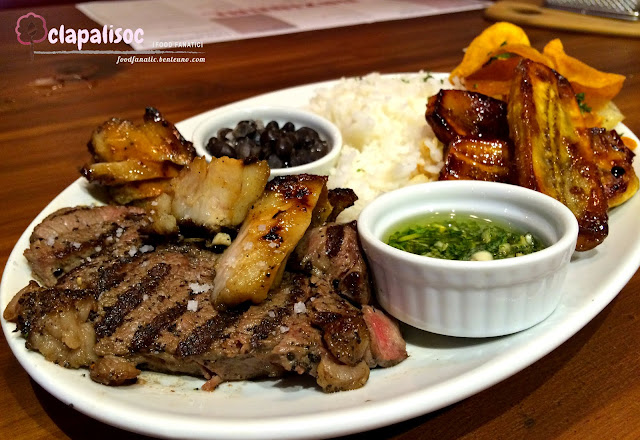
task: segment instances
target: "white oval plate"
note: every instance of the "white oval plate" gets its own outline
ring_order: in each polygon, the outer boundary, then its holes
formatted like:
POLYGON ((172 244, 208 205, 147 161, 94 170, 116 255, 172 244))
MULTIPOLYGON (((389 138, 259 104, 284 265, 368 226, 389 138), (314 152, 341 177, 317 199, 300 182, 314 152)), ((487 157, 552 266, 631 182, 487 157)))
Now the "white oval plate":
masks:
MULTIPOLYGON (((636 225, 640 214, 640 197, 636 196, 610 213, 610 233, 604 244, 591 251, 579 255, 571 261, 564 297, 556 311, 542 323, 528 330, 506 337, 483 339, 450 338, 403 327, 410 357, 396 367, 373 370, 368 383, 359 390, 324 395, 309 378, 226 383, 211 393, 198 391, 203 379, 144 372, 138 384, 126 387, 108 387, 91 382, 85 370, 65 369, 47 361, 38 353, 28 351, 14 324, 2 320, 2 327, 10 346, 20 363, 35 381, 58 399, 93 418, 124 429, 157 437, 191 439, 281 439, 330 437, 365 431, 422 415, 456 402, 481 391, 529 366, 560 345, 585 325, 612 300, 634 274, 640 264, 640 228, 636 225)), ((27 247, 31 231, 46 215, 61 207, 95 203, 82 179, 78 179, 51 202, 22 235, 9 258, 0 287, 0 307, 3 311, 12 296, 29 282, 30 270, 22 254, 27 247)), ((274 92, 235 103, 224 108, 272 105, 305 106, 318 87, 330 86, 333 82, 324 82, 274 92)), ((218 108, 176 124, 182 134, 189 139, 198 123, 218 108)), ((639 142, 622 124, 618 130, 639 142)), ((446 74, 437 74, 436 79, 446 78, 446 74)))

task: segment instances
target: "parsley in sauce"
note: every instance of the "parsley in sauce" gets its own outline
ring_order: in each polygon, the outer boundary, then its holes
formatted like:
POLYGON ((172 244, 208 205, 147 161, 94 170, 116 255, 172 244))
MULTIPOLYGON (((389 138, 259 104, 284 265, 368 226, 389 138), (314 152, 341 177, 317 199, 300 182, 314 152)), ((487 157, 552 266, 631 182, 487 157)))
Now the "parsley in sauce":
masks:
POLYGON ((488 260, 509 258, 532 253, 547 247, 541 240, 528 232, 519 230, 508 224, 467 214, 449 214, 435 213, 406 221, 392 231, 387 242, 391 246, 407 252, 430 257, 454 260, 488 260))

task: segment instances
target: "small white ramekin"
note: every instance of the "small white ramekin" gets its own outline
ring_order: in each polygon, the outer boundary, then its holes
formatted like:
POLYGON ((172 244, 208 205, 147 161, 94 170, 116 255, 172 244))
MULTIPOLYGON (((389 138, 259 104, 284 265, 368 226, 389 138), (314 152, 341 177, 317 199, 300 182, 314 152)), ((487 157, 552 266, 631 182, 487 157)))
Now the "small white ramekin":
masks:
POLYGON ((192 141, 199 156, 205 156, 206 160, 211 160, 211 156, 205 148, 210 138, 216 135, 219 129, 227 127, 234 128, 238 122, 245 120, 262 120, 265 125, 270 121, 277 121, 281 126, 287 122, 291 122, 295 125, 296 129, 305 126, 314 129, 319 135, 321 139, 327 141, 329 148, 329 152, 321 158, 310 163, 294 167, 274 169, 271 170, 270 178, 286 175, 305 174, 328 175, 330 170, 334 167, 339 157, 342 146, 342 136, 340 130, 330 121, 314 113, 297 108, 264 106, 266 107, 238 108, 217 112, 203 121, 195 128, 192 141))
POLYGON ((441 181, 410 186, 384 194, 373 201, 364 208, 358 219, 358 231, 376 283, 377 297, 382 307, 399 320, 423 330, 445 335, 464 337, 488 337, 509 334, 526 329, 540 322, 550 315, 557 306, 562 296, 564 279, 576 244, 578 230, 577 219, 565 205, 541 193, 513 185, 479 181, 441 181), (391 247, 383 242, 392 228, 404 219, 414 218, 418 215, 439 212, 452 212, 469 213, 506 222, 532 233, 551 245, 543 250, 527 255, 502 260, 484 261, 454 261, 416 255, 391 247))

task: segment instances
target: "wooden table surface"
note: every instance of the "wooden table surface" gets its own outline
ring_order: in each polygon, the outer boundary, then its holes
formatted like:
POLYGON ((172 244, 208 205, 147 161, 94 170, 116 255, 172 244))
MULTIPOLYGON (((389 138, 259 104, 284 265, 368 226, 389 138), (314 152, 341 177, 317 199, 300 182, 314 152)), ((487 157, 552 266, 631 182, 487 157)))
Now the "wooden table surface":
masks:
MULTIPOLYGON (((176 122, 212 108, 261 93, 307 83, 373 72, 450 71, 461 59, 463 47, 489 24, 480 11, 372 24, 204 46, 205 64, 115 64, 116 55, 36 55, 31 62, 28 47, 17 43, 14 29, 17 18, 28 10, 0 10, 0 264, 2 268, 21 233, 46 204, 79 176, 78 169, 88 157, 85 145, 93 128, 112 116, 140 118, 146 105, 156 106, 171 121, 176 122)), ((640 439, 640 273, 636 274, 608 306, 567 342, 531 366, 487 390, 439 411, 352 438, 371 438, 504 439, 539 439, 562 438, 599 439, 640 439)), ((0 337, 0 439, 133 438, 141 437, 96 422, 57 401, 29 378, 0 337)), ((630 130, 640 134, 640 40, 526 28, 533 46, 540 48, 550 39, 560 37, 568 53, 597 68, 628 76, 617 103, 630 130)), ((46 17, 48 25, 90 29, 97 25, 70 6, 31 8, 46 17)), ((52 50, 48 42, 39 43, 37 50, 52 50)), ((129 46, 115 45, 104 48, 127 50, 129 46)))

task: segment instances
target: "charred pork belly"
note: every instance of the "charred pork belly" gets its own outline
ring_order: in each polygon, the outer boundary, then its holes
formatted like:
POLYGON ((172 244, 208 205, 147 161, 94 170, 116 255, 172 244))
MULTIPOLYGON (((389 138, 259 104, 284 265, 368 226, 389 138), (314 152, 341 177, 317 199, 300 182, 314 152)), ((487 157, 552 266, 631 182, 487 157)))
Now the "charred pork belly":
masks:
POLYGON ((287 259, 298 243, 311 223, 314 211, 321 194, 326 191, 327 176, 304 175, 277 177, 270 181, 261 197, 253 204, 233 243, 224 252, 217 266, 217 273, 212 292, 213 300, 218 304, 235 305, 248 300, 257 303, 265 299, 269 290, 278 283, 286 264, 287 259))
POLYGON ((603 241, 608 233, 608 204, 589 139, 586 135, 584 123, 573 89, 567 80, 548 67, 524 58, 518 65, 510 94, 508 109, 508 119, 514 146, 514 167, 515 179, 519 185, 542 192, 560 201, 570 208, 578 220, 579 232, 576 250, 583 251, 592 249, 603 241))
POLYGON ((116 203, 123 204, 155 197, 165 191, 169 183, 185 165, 189 164, 196 156, 194 146, 182 136, 173 124, 166 120, 157 109, 149 107, 145 111, 143 122, 138 124, 128 120, 113 118, 103 123, 95 129, 88 144, 89 151, 92 156, 92 162, 81 168, 81 174, 91 182, 106 186, 110 195, 116 203))
POLYGON ((204 158, 196 158, 172 181, 171 188, 172 197, 171 214, 177 219, 178 223, 192 223, 199 226, 203 226, 212 231, 217 231, 224 227, 234 227, 242 223, 252 205, 263 192, 269 176, 270 170, 265 160, 252 163, 246 163, 241 160, 224 157, 219 159, 213 158, 209 164, 204 158))
POLYGON ((195 156, 195 150, 191 142, 185 140, 173 124, 165 120, 157 109, 149 107, 145 110, 142 124, 136 124, 128 120, 112 118, 96 128, 92 134, 88 147, 95 163, 124 161, 131 159, 153 162, 168 162, 178 165, 187 165, 195 156))

